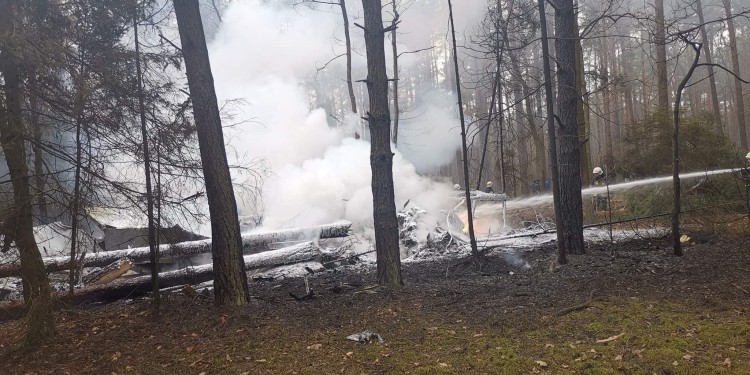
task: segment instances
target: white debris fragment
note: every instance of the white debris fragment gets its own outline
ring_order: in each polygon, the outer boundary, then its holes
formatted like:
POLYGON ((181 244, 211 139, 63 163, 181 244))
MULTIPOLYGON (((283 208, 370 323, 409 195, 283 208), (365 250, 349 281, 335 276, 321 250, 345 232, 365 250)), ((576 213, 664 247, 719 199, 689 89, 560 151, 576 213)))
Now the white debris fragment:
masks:
POLYGON ((347 340, 355 341, 361 343, 367 343, 373 340, 377 340, 381 344, 385 342, 381 335, 368 331, 362 331, 364 332, 357 333, 346 337, 347 340))

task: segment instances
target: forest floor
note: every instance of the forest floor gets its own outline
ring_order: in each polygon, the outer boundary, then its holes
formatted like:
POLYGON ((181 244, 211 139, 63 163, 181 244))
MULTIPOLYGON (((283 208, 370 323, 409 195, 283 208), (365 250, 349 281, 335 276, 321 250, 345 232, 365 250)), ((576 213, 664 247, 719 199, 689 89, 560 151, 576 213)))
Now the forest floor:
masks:
POLYGON ((149 300, 126 301, 104 305, 64 309, 57 314, 58 336, 41 348, 23 352, 12 349, 23 335, 23 321, 0 322, 0 374, 352 374, 369 373, 419 374, 748 374, 750 370, 750 242, 745 219, 738 217, 723 223, 721 230, 699 226, 686 230, 695 242, 685 246, 685 257, 672 257, 669 239, 634 239, 613 245, 590 245, 586 255, 570 256, 568 265, 556 266, 554 248, 548 245, 517 254, 531 265, 530 269, 514 268, 498 253, 489 253, 481 264, 471 259, 449 259, 404 264, 404 290, 392 293, 372 287, 373 271, 321 273, 310 279, 316 298, 298 303, 288 293, 303 294, 305 284, 299 279, 255 281, 251 284, 252 303, 245 309, 217 310, 209 298, 178 292, 166 296, 159 319, 153 316, 149 300), (346 336, 367 330, 381 334, 385 342, 363 344, 347 340, 346 336))

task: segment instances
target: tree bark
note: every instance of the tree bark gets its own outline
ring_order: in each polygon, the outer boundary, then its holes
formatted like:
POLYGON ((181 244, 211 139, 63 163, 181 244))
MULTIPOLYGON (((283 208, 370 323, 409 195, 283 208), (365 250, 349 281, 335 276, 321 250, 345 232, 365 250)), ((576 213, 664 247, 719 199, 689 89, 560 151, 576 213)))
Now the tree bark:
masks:
POLYGON ((566 226, 566 220, 563 219, 562 213, 560 187, 560 175, 558 165, 557 141, 553 101, 552 78, 550 62, 545 4, 545 0, 538 0, 538 9, 540 20, 542 55, 545 94, 546 98, 546 114, 548 126, 548 131, 550 155, 550 165, 552 184, 552 189, 555 215, 556 231, 558 254, 558 263, 563 264, 567 263, 567 253, 563 234, 566 226))
POLYGON ((362 0, 364 15, 364 29, 368 71, 367 82, 370 109, 367 116, 371 137, 371 150, 370 161, 372 172, 372 180, 371 184, 373 197, 375 240, 377 255, 377 279, 381 286, 397 289, 403 285, 401 267, 393 178, 393 154, 391 150, 390 121, 388 94, 388 80, 386 72, 385 50, 384 43, 385 31, 382 21, 382 8, 380 0, 362 0))
MULTIPOLYGON (((740 145, 743 152, 748 150, 748 142, 745 115, 745 110, 742 83, 739 78, 734 77, 735 104, 736 112, 736 116, 740 145)), ((722 0, 725 11, 728 33, 733 73, 737 76, 741 76, 741 72, 739 60, 735 26, 732 16, 731 4, 730 0, 722 0)))
POLYGON ((656 54, 657 80, 658 99, 657 104, 660 109, 666 111, 669 106, 668 77, 667 68, 666 46, 665 25, 664 4, 664 0, 655 0, 656 20, 655 40, 656 54))
POLYGON ((580 144, 578 134, 577 109, 580 97, 576 89, 576 45, 577 39, 575 35, 576 21, 576 14, 573 0, 557 0, 555 10, 555 45, 557 58, 558 94, 558 115, 560 126, 558 131, 559 173, 559 188, 561 213, 564 217, 565 225, 562 232, 566 253, 573 254, 581 254, 585 253, 583 233, 583 221, 580 167, 580 144))
POLYGON ((14 198, 15 230, 12 236, 19 250, 25 303, 29 308, 26 322, 27 326, 25 341, 26 346, 37 346, 56 333, 52 308, 51 291, 48 279, 33 232, 32 209, 33 197, 30 192, 30 184, 28 174, 24 141, 22 113, 23 92, 20 86, 18 51, 15 50, 16 44, 11 41, 14 30, 13 20, 19 18, 13 0, 0 0, 0 33, 3 37, 0 41, 0 68, 4 81, 5 104, 4 115, 0 122, 0 140, 9 170, 14 198))
POLYGON ((201 18, 198 0, 174 0, 174 7, 177 20, 197 131, 210 214, 212 231, 212 255, 216 277, 214 283, 215 304, 222 306, 237 306, 246 305, 249 299, 247 277, 242 259, 242 246, 236 201, 234 193, 227 159, 220 117, 201 18))

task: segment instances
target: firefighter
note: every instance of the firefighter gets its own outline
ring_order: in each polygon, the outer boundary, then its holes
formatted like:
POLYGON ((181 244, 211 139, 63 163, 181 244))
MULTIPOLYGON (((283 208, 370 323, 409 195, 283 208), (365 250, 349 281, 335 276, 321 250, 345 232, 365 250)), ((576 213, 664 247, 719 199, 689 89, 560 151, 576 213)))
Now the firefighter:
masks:
POLYGON ((593 184, 594 185, 599 186, 605 184, 606 180, 606 176, 603 169, 600 167, 596 167, 593 169, 593 173, 595 176, 592 182, 593 184))
MULTIPOLYGON (((601 167, 596 167, 593 169, 593 173, 595 176, 592 182, 593 185, 597 186, 606 185, 607 181, 606 175, 604 171, 601 167)), ((602 210, 606 210, 608 206, 608 197, 605 195, 596 194, 594 197, 594 210, 597 211, 602 210)))
POLYGON ((747 183, 745 184, 750 184, 750 151, 745 157, 745 165, 740 171, 742 179, 747 183))
POLYGON ((747 204, 748 204, 750 208, 750 151, 745 157, 745 165, 740 171, 740 179, 745 183, 745 187, 746 191, 745 190, 747 204))
POLYGON ((541 191, 541 184, 539 180, 533 180, 531 187, 532 187, 532 193, 535 194, 539 194, 541 191))
POLYGON ((486 193, 494 194, 494 191, 492 187, 493 186, 493 182, 492 181, 488 181, 484 190, 485 194, 486 193))

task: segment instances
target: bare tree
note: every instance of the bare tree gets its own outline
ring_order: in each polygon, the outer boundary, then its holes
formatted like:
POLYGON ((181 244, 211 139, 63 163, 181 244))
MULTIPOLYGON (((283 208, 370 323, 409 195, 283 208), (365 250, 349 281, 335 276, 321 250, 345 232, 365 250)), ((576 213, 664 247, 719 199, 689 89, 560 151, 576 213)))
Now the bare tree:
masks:
POLYGON ((680 115, 682 92, 687 85, 699 63, 702 44, 692 42, 685 40, 695 52, 694 59, 688 71, 678 86, 675 95, 675 100, 673 110, 673 133, 672 137, 673 159, 673 206, 671 215, 671 219, 673 246, 674 255, 682 257, 683 253, 681 246, 680 223, 681 200, 680 167, 680 149, 679 145, 680 115))
POLYGON ((552 187, 555 216, 557 244, 558 250, 558 263, 563 264, 567 263, 567 253, 564 238, 564 230, 566 223, 563 218, 560 200, 560 192, 557 144, 556 130, 553 103, 553 90, 548 39, 545 5, 545 0, 538 0, 538 9, 540 21, 543 66, 546 111, 550 153, 550 164, 552 183, 552 187))
POLYGON ((242 248, 237 207, 226 155, 220 117, 201 18, 198 0, 174 0, 174 7, 179 29, 182 49, 196 124, 208 200, 212 231, 212 254, 215 273, 214 285, 215 303, 221 306, 237 306, 246 305, 249 299, 247 278, 242 257, 242 248))
POLYGON ((400 288, 402 284, 401 267, 398 237, 398 226, 396 213, 392 167, 393 163, 393 155, 390 145, 390 119, 388 95, 388 81, 386 70, 384 39, 390 28, 383 28, 381 0, 362 0, 364 15, 364 29, 368 74, 366 81, 369 94, 369 110, 366 117, 371 132, 371 153, 370 160, 372 172, 372 188, 374 215, 375 243, 377 254, 377 273, 378 283, 382 286, 393 288, 400 288))
POLYGON ((37 346, 56 333, 52 308, 51 292, 49 282, 33 231, 32 212, 32 201, 24 141, 24 126, 22 114, 23 91, 19 77, 21 64, 18 37, 15 33, 14 24, 22 18, 18 8, 23 5, 11 0, 0 0, 0 35, 4 35, 0 42, 0 68, 4 81, 3 89, 5 98, 5 108, 0 109, 4 118, 0 122, 0 140, 9 170, 13 191, 14 202, 11 237, 15 242, 20 254, 24 298, 29 310, 26 322, 27 326, 25 340, 26 346, 37 346))
POLYGON ((449 18, 451 30, 452 42, 452 53, 458 102, 459 117, 461 126, 462 148, 462 158, 465 196, 468 220, 468 228, 472 253, 475 257, 479 255, 474 230, 472 204, 470 193, 469 162, 468 150, 466 136, 466 129, 461 91, 461 84, 459 70, 453 13, 452 2, 448 0, 449 10, 449 18))
POLYGON ((151 163, 146 116, 143 87, 143 79, 141 65, 140 46, 138 30, 138 8, 136 2, 136 7, 133 17, 133 30, 134 36, 137 83, 138 106, 143 153, 144 171, 146 186, 147 215, 148 225, 148 239, 150 250, 151 276, 151 282, 155 312, 159 312, 160 304, 161 300, 159 288, 159 257, 157 243, 157 238, 154 213, 154 196, 152 186, 151 163))
POLYGON ((581 157, 577 114, 578 102, 582 98, 577 90, 576 45, 576 13, 573 0, 556 0, 555 5, 555 45, 557 61, 558 93, 557 102, 559 126, 557 139, 559 158, 559 180, 558 184, 560 199, 560 209, 565 221, 565 225, 562 229, 563 237, 563 244, 568 254, 583 254, 585 251, 583 233, 583 218, 581 188, 580 161, 581 157))

